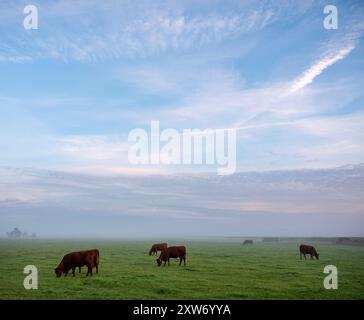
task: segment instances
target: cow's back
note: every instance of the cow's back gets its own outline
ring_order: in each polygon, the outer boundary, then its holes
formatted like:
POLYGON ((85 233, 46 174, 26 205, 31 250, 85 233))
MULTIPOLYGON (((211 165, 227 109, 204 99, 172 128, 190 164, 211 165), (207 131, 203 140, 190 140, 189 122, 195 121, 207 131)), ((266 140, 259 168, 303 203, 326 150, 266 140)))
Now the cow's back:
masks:
POLYGON ((168 243, 156 243, 158 244, 154 244, 152 247, 152 249, 157 250, 155 251, 160 251, 166 249, 168 247, 167 244, 168 243))
POLYGON ((82 252, 73 252, 72 254, 71 252, 70 266, 73 267, 83 266, 85 263, 85 257, 88 255, 86 255, 82 252))
POLYGON ((81 253, 85 255, 89 255, 97 257, 99 257, 99 250, 97 249, 91 249, 93 250, 89 250, 81 251, 81 253))
POLYGON ((83 259, 86 261, 91 262, 95 264, 98 264, 99 262, 99 250, 97 249, 93 249, 91 250, 87 250, 79 252, 83 255, 83 259))
POLYGON ((172 258, 182 257, 186 255, 186 247, 184 246, 172 246, 174 247, 169 247, 167 248, 168 252, 168 256, 172 258))
POLYGON ((314 247, 313 246, 301 244, 300 247, 300 252, 306 254, 312 254, 316 253, 316 251, 314 247))
POLYGON ((91 250, 86 250, 75 252, 68 254, 70 263, 70 267, 74 267, 83 266, 91 262, 96 263, 98 263, 99 259, 99 252, 96 248, 91 250))

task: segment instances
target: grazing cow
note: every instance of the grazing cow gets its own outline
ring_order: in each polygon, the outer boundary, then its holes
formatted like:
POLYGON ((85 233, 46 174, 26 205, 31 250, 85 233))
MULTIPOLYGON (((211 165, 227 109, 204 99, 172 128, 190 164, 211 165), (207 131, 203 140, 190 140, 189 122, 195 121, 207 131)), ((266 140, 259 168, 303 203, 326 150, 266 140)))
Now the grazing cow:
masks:
POLYGON ((161 253, 158 259, 156 259, 157 263, 158 266, 162 266, 161 265, 164 260, 164 266, 166 266, 166 262, 168 261, 168 265, 170 265, 170 258, 179 258, 180 260, 179 265, 181 265, 183 259, 185 266, 186 264, 186 247, 184 246, 172 246, 174 247, 169 247, 164 249, 161 253))
POLYGON ((245 240, 243 243, 243 245, 252 245, 253 244, 253 240, 245 240))
POLYGON ((167 248, 167 243, 159 243, 157 244, 153 244, 149 252, 149 256, 156 254, 154 255, 156 255, 158 251, 162 251, 167 248))
POLYGON ((314 247, 312 246, 301 244, 299 248, 300 254, 300 259, 302 259, 302 254, 306 260, 306 254, 310 254, 312 260, 314 255, 318 261, 319 257, 319 255, 314 247))
POLYGON ((82 251, 77 252, 73 252, 65 255, 62 260, 59 264, 57 268, 55 268, 55 272, 57 277, 61 277, 62 274, 65 274, 66 277, 68 273, 71 268, 73 276, 75 276, 75 270, 77 266, 81 273, 81 267, 86 265, 88 269, 86 276, 91 275, 92 277, 92 271, 93 267, 96 267, 96 273, 98 273, 99 257, 99 252, 96 248, 92 250, 82 251))

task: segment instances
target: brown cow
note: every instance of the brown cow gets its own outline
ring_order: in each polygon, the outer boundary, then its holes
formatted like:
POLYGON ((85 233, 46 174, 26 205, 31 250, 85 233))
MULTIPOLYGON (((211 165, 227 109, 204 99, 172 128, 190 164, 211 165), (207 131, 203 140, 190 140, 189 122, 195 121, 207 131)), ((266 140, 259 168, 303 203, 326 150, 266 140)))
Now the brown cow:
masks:
POLYGON ((149 252, 149 256, 156 254, 154 255, 156 255, 158 251, 162 251, 167 248, 167 243, 159 243, 157 244, 153 244, 149 252))
POLYGON ((319 255, 314 247, 312 246, 301 244, 299 248, 300 254, 300 259, 302 259, 302 255, 304 255, 305 260, 306 258, 306 254, 310 254, 312 260, 314 255, 318 261, 319 257, 319 255))
POLYGON ((179 265, 181 265, 183 259, 185 266, 186 264, 186 247, 184 246, 172 246, 174 247, 169 247, 163 250, 160 255, 158 259, 156 259, 158 266, 162 266, 161 265, 164 260, 164 266, 166 266, 166 262, 168 261, 168 265, 170 265, 170 258, 179 258, 180 260, 179 265))
POLYGON ((92 271, 93 267, 96 267, 96 272, 98 275, 99 256, 99 252, 96 248, 92 250, 89 250, 69 253, 64 256, 62 260, 59 264, 57 268, 55 268, 55 272, 57 277, 61 277, 62 274, 65 274, 66 277, 68 273, 71 268, 73 276, 75 276, 75 270, 78 266, 80 273, 82 266, 86 265, 88 269, 86 276, 89 274, 92 276, 92 271))
POLYGON ((253 244, 253 240, 245 240, 243 243, 243 245, 252 245, 253 244))

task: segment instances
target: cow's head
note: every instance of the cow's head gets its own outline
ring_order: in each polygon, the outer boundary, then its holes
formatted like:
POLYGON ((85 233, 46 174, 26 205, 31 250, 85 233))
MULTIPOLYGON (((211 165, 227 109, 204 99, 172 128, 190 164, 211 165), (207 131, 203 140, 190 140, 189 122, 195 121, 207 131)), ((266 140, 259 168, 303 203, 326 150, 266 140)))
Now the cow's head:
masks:
POLYGON ((162 263, 161 259, 159 257, 157 260, 156 258, 157 265, 160 267, 162 263))
POLYGON ((54 269, 55 273, 57 277, 61 277, 61 276, 63 272, 61 269, 61 268, 58 267, 54 269))
POLYGON ((316 251, 315 256, 317 259, 318 261, 319 259, 319 255, 316 251))
POLYGON ((153 252, 153 250, 151 248, 149 251, 149 256, 151 256, 153 252))

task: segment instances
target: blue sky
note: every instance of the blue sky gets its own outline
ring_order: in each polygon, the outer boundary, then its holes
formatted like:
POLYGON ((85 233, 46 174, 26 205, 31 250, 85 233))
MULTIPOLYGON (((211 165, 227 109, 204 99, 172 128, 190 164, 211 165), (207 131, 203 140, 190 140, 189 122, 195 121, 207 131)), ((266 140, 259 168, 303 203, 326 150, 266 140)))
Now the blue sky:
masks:
MULTIPOLYGON (((0 7, 0 167, 36 168, 68 173, 107 176, 124 174, 148 177, 150 173, 199 173, 211 170, 208 166, 159 166, 133 167, 128 162, 128 133, 135 128, 150 129, 150 120, 160 120, 161 128, 190 129, 216 129, 237 128, 237 170, 241 172, 335 167, 364 162, 364 44, 364 1, 217 1, 213 0, 177 1, 70 1, 31 1, 38 8, 39 30, 25 30, 23 26, 23 9, 30 1, 1 0, 0 7), (338 30, 327 30, 323 27, 324 7, 328 4, 336 5, 338 10, 338 30)), ((20 216, 3 216, 4 227, 9 229, 26 210, 33 218, 34 203, 39 204, 47 197, 47 209, 52 209, 59 202, 49 203, 54 193, 41 187, 28 190, 14 178, 15 185, 4 183, 1 187, 6 208, 15 201, 15 210, 20 216), (25 211, 17 205, 29 204, 25 211)), ((198 201, 181 197, 173 206, 182 218, 186 212, 207 211, 212 205, 195 204, 198 208, 183 209, 180 201, 198 201)), ((76 198, 67 210, 78 212, 80 221, 90 205, 85 198, 76 198)), ((260 204, 266 200, 263 195, 254 207, 269 214, 274 203, 260 204)), ((363 220, 354 209, 352 223, 346 230, 353 231, 363 220)), ((299 214, 311 214, 324 211, 325 204, 299 214)), ((167 209, 159 207, 154 211, 162 220, 167 209)), ((120 212, 131 208, 122 200, 118 204, 120 212)), ((66 186, 54 192, 62 195, 68 191, 66 186)), ((100 193, 100 202, 107 201, 104 193, 100 193)), ((253 234, 267 229, 253 228, 253 234)), ((248 221, 234 220, 237 226, 248 221)), ((318 233, 326 229, 319 223, 318 233)), ((147 200, 143 213, 151 205, 147 200)), ((277 218, 277 227, 285 219, 277 218)), ((337 228, 326 234, 341 232, 337 228)), ((226 206, 231 199, 226 194, 226 206)), ((111 209, 104 214, 114 214, 111 209)), ((351 201, 349 192, 346 201, 351 201)))
MULTIPOLYGON (((333 1, 338 9, 339 27, 336 31, 323 29, 323 9, 328 1, 232 1, 227 4, 221 1, 107 1, 33 1, 39 12, 39 30, 23 29, 23 9, 28 1, 2 1, 0 13, 0 103, 1 111, 0 164, 92 172, 134 172, 137 168, 128 168, 126 136, 131 129, 139 127, 148 129, 151 120, 160 120, 162 128, 214 128, 238 128, 238 171, 335 166, 363 161, 363 56, 364 4, 360 1, 333 1)), ((173 171, 179 168, 148 168, 152 171, 173 171)))

